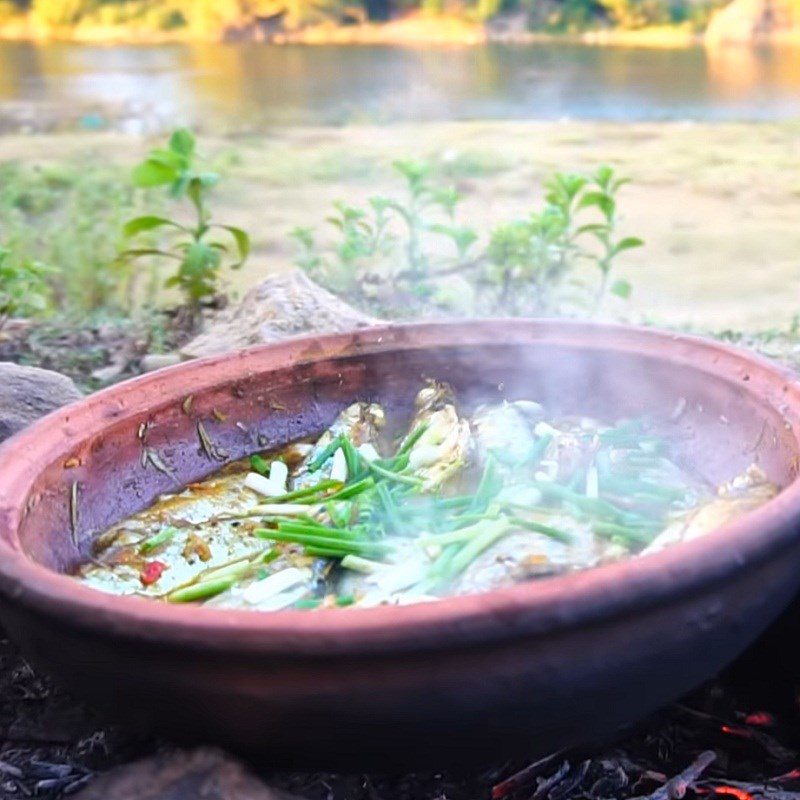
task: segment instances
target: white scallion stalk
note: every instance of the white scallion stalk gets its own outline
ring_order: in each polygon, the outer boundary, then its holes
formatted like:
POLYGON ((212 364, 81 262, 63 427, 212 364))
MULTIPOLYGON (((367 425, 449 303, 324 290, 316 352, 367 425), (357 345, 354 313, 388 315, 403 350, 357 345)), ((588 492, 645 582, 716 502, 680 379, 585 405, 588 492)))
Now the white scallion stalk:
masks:
POLYGON ((562 431, 560 431, 548 423, 540 420, 534 427, 534 432, 537 437, 541 437, 546 435, 550 435, 556 437, 560 435, 562 431))
POLYGON ((372 443, 366 442, 359 446, 357 449, 360 455, 368 461, 372 461, 380 459, 380 455, 372 443))
POLYGON ((386 568, 387 565, 355 555, 350 554, 341 559, 341 566, 350 570, 364 574, 373 574, 381 570, 386 568))
POLYGON ((599 497, 599 479, 597 467, 593 465, 587 470, 586 483, 586 496, 589 498, 595 499, 599 497))
POLYGON ((347 464, 344 452, 342 448, 338 448, 333 455, 330 475, 330 479, 346 483, 348 476, 347 464))
POLYGON ((264 476, 254 472, 249 472, 246 477, 244 484, 246 487, 257 493, 267 497, 276 497, 285 493, 285 488, 276 485, 269 479, 264 476))
POLYGON ((294 503, 273 503, 271 504, 260 504, 251 508, 247 512, 247 517, 258 516, 288 516, 307 515, 312 516, 317 513, 321 509, 320 505, 294 503))
POLYGON ((274 460, 271 464, 269 475, 269 482, 281 493, 285 493, 286 491, 288 476, 288 466, 282 461, 278 460, 274 460))
POLYGON ((257 606, 258 610, 263 611, 277 611, 291 606, 306 596, 309 588, 305 585, 301 585, 273 596, 261 601, 257 606))
POLYGON ((292 567, 280 571, 252 584, 243 590, 242 597, 245 602, 255 605, 295 587, 302 584, 304 588, 312 576, 310 571, 292 567))
POLYGON ((409 563, 382 570, 369 580, 379 593, 392 594, 407 589, 416 584, 424 578, 426 573, 425 566, 421 563, 409 563))

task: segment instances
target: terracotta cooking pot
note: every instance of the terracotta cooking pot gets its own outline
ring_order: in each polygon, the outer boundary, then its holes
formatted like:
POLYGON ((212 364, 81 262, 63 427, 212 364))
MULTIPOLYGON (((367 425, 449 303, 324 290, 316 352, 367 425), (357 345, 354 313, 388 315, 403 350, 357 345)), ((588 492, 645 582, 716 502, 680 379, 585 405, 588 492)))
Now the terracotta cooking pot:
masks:
POLYGON ((796 480, 800 442, 800 386, 789 374, 759 358, 710 341, 641 329, 557 321, 513 320, 386 326, 348 334, 304 338, 169 368, 101 391, 36 423, 0 448, 0 616, 8 632, 33 661, 91 700, 182 739, 211 741, 266 758, 274 767, 393 768, 471 761, 518 749, 548 751, 606 736, 689 689, 731 660, 785 607, 800 585, 800 485, 796 480), (157 496, 216 471, 226 461, 323 430, 343 406, 357 399, 384 402, 389 417, 406 415, 425 375, 449 381, 464 403, 507 397, 537 399, 555 413, 579 413, 610 419, 646 413, 663 420, 675 418, 675 452, 710 480, 719 483, 757 461, 783 489, 777 498, 707 537, 645 557, 483 594, 403 607, 263 613, 161 604, 95 592, 65 575, 89 554, 93 535, 152 502, 157 496), (162 470, 142 454, 144 448, 157 454, 162 470))

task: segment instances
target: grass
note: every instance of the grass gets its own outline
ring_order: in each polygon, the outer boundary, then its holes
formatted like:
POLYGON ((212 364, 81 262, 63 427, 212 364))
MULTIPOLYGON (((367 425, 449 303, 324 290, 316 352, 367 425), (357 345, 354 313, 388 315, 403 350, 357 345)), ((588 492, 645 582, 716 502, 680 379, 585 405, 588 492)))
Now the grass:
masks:
MULTIPOLYGON (((234 139, 203 137, 203 149, 219 162, 226 181, 213 196, 219 216, 252 233, 254 255, 242 271, 229 276, 228 288, 241 292, 271 272, 288 269, 294 252, 287 234, 296 225, 322 225, 323 216, 336 198, 361 204, 371 195, 391 192, 396 182, 390 163, 398 157, 427 157, 464 195, 461 217, 483 231, 500 219, 524 215, 540 199, 541 177, 552 169, 592 170, 602 161, 613 163, 633 180, 625 190, 623 226, 646 240, 647 246, 622 258, 620 274, 633 282, 634 293, 624 309, 630 317, 710 328, 762 329, 792 318, 800 291, 800 228, 797 224, 800 165, 795 163, 798 123, 753 124, 463 122, 410 125, 275 129, 267 135, 234 139)), ((116 134, 86 133, 3 137, 4 166, 0 167, 0 228, 23 225, 43 253, 56 233, 61 239, 56 257, 74 287, 100 280, 95 274, 114 250, 116 216, 106 207, 95 209, 86 245, 75 240, 83 234, 77 226, 65 228, 66 212, 53 208, 53 197, 77 215, 110 176, 124 177, 152 143, 116 134)), ((161 291, 159 303, 175 298, 161 291)))

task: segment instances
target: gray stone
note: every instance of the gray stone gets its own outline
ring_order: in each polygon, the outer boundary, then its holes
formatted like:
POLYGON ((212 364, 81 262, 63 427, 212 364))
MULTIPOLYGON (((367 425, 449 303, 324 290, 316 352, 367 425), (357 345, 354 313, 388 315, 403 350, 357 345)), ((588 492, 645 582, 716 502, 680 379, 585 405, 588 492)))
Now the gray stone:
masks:
POLYGON ((95 779, 83 790, 73 796, 77 800, 301 800, 294 796, 267 786, 239 762, 219 750, 210 748, 200 748, 193 750, 170 750, 151 757, 115 768, 95 779))
POLYGON ((254 345, 278 341, 295 335, 329 332, 342 332, 377 324, 381 321, 356 309, 315 283, 299 270, 289 272, 269 277, 245 295, 241 302, 222 311, 208 326, 206 330, 182 348, 181 355, 190 358, 221 354, 254 345))
POLYGON ((71 379, 58 373, 38 368, 21 366, 11 362, 0 362, 0 441, 3 441, 35 420, 62 406, 80 399, 82 395, 71 379))

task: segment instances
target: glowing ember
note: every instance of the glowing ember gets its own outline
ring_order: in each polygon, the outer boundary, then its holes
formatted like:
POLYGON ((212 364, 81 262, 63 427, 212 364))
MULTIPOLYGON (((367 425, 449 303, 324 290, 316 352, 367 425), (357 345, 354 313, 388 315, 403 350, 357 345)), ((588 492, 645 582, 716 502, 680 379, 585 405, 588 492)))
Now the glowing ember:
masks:
POLYGON ((745 719, 746 724, 759 727, 773 727, 776 723, 775 717, 767 711, 757 711, 747 715, 745 719))
POLYGON ((714 793, 717 795, 728 795, 738 799, 736 800, 752 800, 753 795, 742 789, 737 787, 725 785, 726 786, 718 786, 714 788, 714 793))

